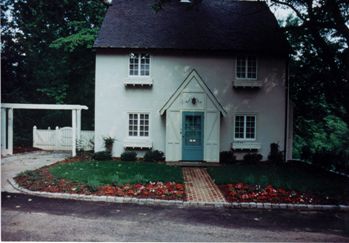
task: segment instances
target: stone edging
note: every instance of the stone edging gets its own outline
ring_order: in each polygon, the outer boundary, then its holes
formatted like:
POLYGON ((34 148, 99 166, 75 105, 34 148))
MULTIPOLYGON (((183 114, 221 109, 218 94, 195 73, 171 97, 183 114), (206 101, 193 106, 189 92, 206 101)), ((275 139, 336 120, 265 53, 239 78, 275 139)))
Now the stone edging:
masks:
POLYGON ((328 170, 331 172, 338 175, 344 176, 348 178, 349 178, 349 174, 347 174, 345 173, 332 170, 328 170))
POLYGON ((349 211, 349 205, 323 205, 301 204, 272 203, 238 202, 231 202, 233 203, 225 202, 194 202, 175 200, 147 199, 141 199, 129 197, 103 196, 87 195, 64 193, 55 193, 45 192, 31 191, 21 187, 11 178, 7 180, 13 188, 20 192, 31 195, 50 198, 69 199, 87 201, 98 201, 102 202, 123 203, 133 203, 141 205, 174 205, 182 207, 207 207, 224 208, 222 207, 231 208, 246 208, 269 209, 280 209, 303 210, 332 210, 349 211))

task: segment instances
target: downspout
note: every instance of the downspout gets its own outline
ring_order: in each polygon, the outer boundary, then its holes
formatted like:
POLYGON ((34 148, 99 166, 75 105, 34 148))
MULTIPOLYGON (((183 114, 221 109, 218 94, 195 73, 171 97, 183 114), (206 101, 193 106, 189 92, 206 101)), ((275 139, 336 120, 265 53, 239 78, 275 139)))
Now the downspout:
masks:
POLYGON ((286 65, 285 70, 285 118, 284 143, 284 160, 286 163, 287 159, 287 153, 288 135, 288 119, 289 113, 288 115, 289 103, 289 56, 287 55, 286 65))

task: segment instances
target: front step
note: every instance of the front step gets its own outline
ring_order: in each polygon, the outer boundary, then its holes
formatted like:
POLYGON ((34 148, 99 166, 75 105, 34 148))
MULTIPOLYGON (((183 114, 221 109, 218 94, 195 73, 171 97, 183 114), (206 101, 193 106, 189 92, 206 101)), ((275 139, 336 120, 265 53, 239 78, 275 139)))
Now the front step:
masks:
POLYGON ((174 166, 189 167, 216 167, 221 165, 219 163, 215 163, 201 162, 203 161, 198 162, 190 161, 192 162, 184 161, 182 162, 166 162, 166 164, 174 166))

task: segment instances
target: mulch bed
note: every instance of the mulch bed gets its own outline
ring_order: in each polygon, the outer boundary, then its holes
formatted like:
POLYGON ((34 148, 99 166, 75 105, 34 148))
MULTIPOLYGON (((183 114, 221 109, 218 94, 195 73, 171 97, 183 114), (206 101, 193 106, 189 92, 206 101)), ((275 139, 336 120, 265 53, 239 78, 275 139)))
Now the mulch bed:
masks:
POLYGON ((339 195, 335 198, 311 193, 298 192, 293 190, 286 190, 282 188, 275 188, 270 185, 263 187, 259 185, 250 185, 242 183, 235 184, 231 184, 221 185, 218 186, 223 193, 225 197, 228 202, 250 202, 273 203, 282 203, 305 204, 349 204, 349 198, 344 198, 344 196, 339 195))
MULTIPOLYGON (((69 193, 89 195, 129 197, 171 200, 187 200, 185 190, 184 184, 169 182, 153 182, 145 184, 136 184, 132 185, 128 184, 120 186, 112 185, 106 185, 98 187, 92 187, 85 184, 75 182, 65 179, 60 179, 56 178, 50 173, 49 168, 59 163, 68 163, 80 161, 87 158, 81 157, 73 157, 55 163, 30 172, 24 173, 14 178, 19 185, 29 190, 57 193, 69 193)), ((299 192, 292 190, 288 190, 280 188, 275 188, 270 185, 263 187, 259 185, 252 185, 241 183, 234 184, 218 185, 223 194, 228 202, 251 202, 274 203, 312 204, 349 204, 349 198, 341 195, 334 198, 317 194, 299 192)))
MULTIPOLYGON (((130 197, 169 200, 185 200, 186 197, 184 184, 172 182, 152 182, 145 184, 136 184, 132 185, 128 184, 120 186, 112 185, 107 185, 96 187, 92 187, 85 184, 73 182, 66 179, 57 179, 50 173, 49 169, 50 165, 31 172, 23 173, 14 178, 20 186, 29 190, 56 193, 69 193, 89 195, 108 196, 130 197)), ((58 163, 65 163, 77 161, 81 160, 78 158, 70 158, 58 163)))

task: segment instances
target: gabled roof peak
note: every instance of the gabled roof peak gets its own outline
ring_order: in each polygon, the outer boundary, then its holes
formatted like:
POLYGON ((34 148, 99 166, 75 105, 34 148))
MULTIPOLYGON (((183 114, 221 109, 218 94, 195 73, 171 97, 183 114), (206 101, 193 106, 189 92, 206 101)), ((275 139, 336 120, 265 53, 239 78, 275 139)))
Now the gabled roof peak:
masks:
POLYGON ((220 112, 223 116, 227 116, 227 113, 216 97, 208 87, 206 84, 195 69, 193 69, 181 84, 160 110, 160 114, 163 115, 166 111, 174 102, 180 95, 191 81, 195 79, 209 99, 211 100, 214 105, 220 112))

